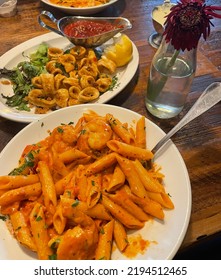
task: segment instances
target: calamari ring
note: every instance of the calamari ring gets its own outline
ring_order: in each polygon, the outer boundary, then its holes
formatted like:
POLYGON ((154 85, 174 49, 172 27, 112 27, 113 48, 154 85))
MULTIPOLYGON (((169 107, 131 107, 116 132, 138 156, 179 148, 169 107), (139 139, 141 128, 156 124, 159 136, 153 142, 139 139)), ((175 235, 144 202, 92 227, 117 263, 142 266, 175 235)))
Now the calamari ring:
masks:
POLYGON ((48 47, 48 55, 49 59, 53 60, 57 60, 59 56, 63 55, 63 50, 59 48, 54 47, 50 47, 49 49, 48 47))
POLYGON ((66 77, 63 75, 59 73, 60 74, 57 74, 54 78, 55 89, 58 90, 58 89, 63 87, 63 81, 66 77))
POLYGON ((71 71, 69 73, 69 77, 72 78, 78 78, 78 71, 76 70, 71 71))
POLYGON ((49 95, 47 95, 40 89, 34 89, 30 91, 27 97, 28 101, 32 104, 36 106, 42 107, 45 108, 52 108, 56 106, 56 103, 54 98, 49 95))
POLYGON ((97 63, 97 59, 98 60, 96 55, 93 49, 89 49, 88 52, 88 56, 87 57, 90 63, 97 63))
POLYGON ((78 99, 81 102, 86 103, 94 100, 98 98, 100 94, 98 90, 96 88, 92 87, 88 87, 86 88, 85 88, 81 91, 80 91, 78 99))
POLYGON ((70 63, 75 64, 76 60, 74 56, 70 54, 63 54, 63 55, 59 57, 59 62, 63 65, 67 64, 65 63, 70 63))
POLYGON ((78 86, 80 87, 78 78, 67 78, 67 77, 63 79, 63 83, 64 87, 68 89, 72 86, 78 86))
POLYGON ((79 99, 72 98, 69 98, 68 102, 68 106, 71 106, 76 105, 81 103, 77 100, 79 99))
POLYGON ((58 89, 56 92, 55 99, 57 105, 62 108, 67 107, 69 97, 69 93, 67 89, 61 88, 62 89, 58 89))
POLYGON ((43 73, 41 74, 40 75, 41 80, 42 84, 42 87, 44 94, 53 95, 54 95, 55 91, 54 80, 54 75, 52 74, 47 73, 43 73))
POLYGON ((111 60, 106 58, 107 57, 102 57, 98 62, 97 64, 98 66, 99 71, 103 73, 107 73, 105 72, 112 74, 115 72, 117 67, 115 63, 111 60))
POLYGON ((97 90, 98 88, 99 92, 103 93, 107 91, 109 88, 112 82, 112 79, 109 77, 105 77, 107 78, 99 78, 96 82, 97 90))
POLYGON ((92 65, 83 66, 78 72, 79 76, 88 75, 88 76, 92 76, 96 79, 99 73, 99 71, 96 64, 90 64, 92 65))
POLYGON ((70 54, 74 55, 77 60, 79 60, 83 58, 85 56, 86 52, 86 48, 82 46, 76 46, 72 48, 71 47, 70 54))
POLYGON ((38 76, 34 77, 33 77, 31 81, 32 83, 32 84, 35 88, 42 89, 42 81, 40 77, 38 76))
POLYGON ((75 68, 75 66, 76 60, 74 56, 70 54, 63 54, 63 55, 59 57, 59 61, 64 67, 66 72, 69 73, 69 72, 74 70, 75 68))
POLYGON ((50 60, 52 61, 47 62, 46 66, 46 70, 50 73, 54 75, 59 74, 59 73, 62 74, 62 70, 56 66, 56 63, 58 63, 54 60, 50 60))
POLYGON ((70 97, 78 100, 78 97, 81 90, 81 88, 77 86, 71 86, 69 89, 69 93, 70 97))
POLYGON ((80 84, 82 89, 87 87, 92 86, 92 88, 95 84, 95 80, 93 76, 83 75, 80 79, 80 84))
POLYGON ((78 69, 80 69, 85 66, 87 66, 91 63, 90 62, 88 58, 82 58, 78 63, 78 69))

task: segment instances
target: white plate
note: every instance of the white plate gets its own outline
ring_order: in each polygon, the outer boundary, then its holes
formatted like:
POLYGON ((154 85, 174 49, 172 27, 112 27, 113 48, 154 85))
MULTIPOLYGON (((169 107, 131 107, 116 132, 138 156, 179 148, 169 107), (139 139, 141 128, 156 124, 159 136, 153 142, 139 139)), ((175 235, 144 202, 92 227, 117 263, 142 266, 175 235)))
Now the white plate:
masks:
MULTIPOLYGON (((7 69, 11 69, 16 66, 20 62, 25 60, 24 56, 28 56, 32 52, 34 52, 42 42, 46 43, 50 46, 66 49, 73 46, 67 39, 52 32, 50 32, 43 35, 36 37, 25 42, 21 44, 10 50, 0 57, 0 64, 1 68, 6 67, 7 69)), ((99 99, 92 103, 105 103, 121 92, 131 80, 136 72, 139 62, 139 54, 137 48, 133 42, 133 57, 131 61, 124 67, 118 68, 116 74, 118 78, 117 84, 114 89, 106 92, 99 97, 99 99)), ((28 123, 41 118, 45 115, 39 114, 34 114, 34 109, 30 112, 16 110, 15 108, 5 105, 6 99, 1 96, 2 92, 5 95, 12 95, 13 93, 12 86, 9 85, 5 85, 0 82, 0 116, 15 121, 28 123)), ((109 44, 110 41, 104 44, 109 44)))
POLYGON ((111 0, 107 3, 99 6, 88 7, 84 8, 77 8, 61 6, 52 3, 48 0, 40 0, 44 3, 55 8, 59 9, 64 12, 69 14, 76 15, 81 15, 81 16, 93 14, 97 13, 101 11, 110 6, 118 1, 119 0, 111 0))
MULTIPOLYGON (((188 173, 184 162, 180 154, 175 145, 171 143, 166 150, 157 159, 156 163, 162 167, 162 171, 165 175, 165 183, 166 191, 170 194, 175 206, 174 210, 165 211, 165 220, 161 222, 155 219, 146 223, 144 228, 135 232, 141 234, 145 240, 156 241, 147 248, 146 253, 137 255, 136 259, 147 259, 151 260, 168 259, 172 259, 181 245, 187 229, 189 221, 191 209, 191 188, 188 173)), ((9 142, 0 155, 0 175, 8 174, 13 168, 17 166, 18 160, 24 148, 28 144, 32 144, 44 138, 48 135, 48 130, 51 130, 62 123, 68 123, 71 121, 77 121, 82 115, 82 113, 88 110, 93 110, 99 114, 104 115, 110 113, 123 122, 127 122, 134 125, 134 120, 138 120, 140 115, 132 111, 115 106, 103 104, 88 104, 72 107, 68 107, 54 112, 46 116, 42 119, 32 123, 27 126, 20 132, 9 142)), ((4 222, 0 220, 0 259, 32 259, 37 256, 31 255, 28 251, 23 249, 9 233, 4 222)), ((158 140, 162 138, 165 133, 156 125, 150 121, 146 119, 146 127, 148 148, 152 148, 158 140)), ((112 255, 112 259, 126 259, 116 249, 112 255)))

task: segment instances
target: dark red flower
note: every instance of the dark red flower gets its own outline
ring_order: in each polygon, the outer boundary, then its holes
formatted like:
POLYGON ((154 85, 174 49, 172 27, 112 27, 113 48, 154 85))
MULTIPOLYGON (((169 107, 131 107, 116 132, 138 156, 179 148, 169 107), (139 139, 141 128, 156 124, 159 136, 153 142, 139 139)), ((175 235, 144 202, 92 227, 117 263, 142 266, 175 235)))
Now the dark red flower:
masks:
POLYGON ((176 5, 172 7, 170 13, 167 17, 165 24, 165 29, 164 33, 166 42, 171 42, 175 49, 180 50, 190 50, 197 47, 199 40, 202 34, 205 40, 210 35, 210 25, 214 26, 211 21, 214 17, 221 18, 221 14, 216 13, 216 11, 221 11, 221 7, 216 6, 206 5, 204 0, 180 0, 176 5))

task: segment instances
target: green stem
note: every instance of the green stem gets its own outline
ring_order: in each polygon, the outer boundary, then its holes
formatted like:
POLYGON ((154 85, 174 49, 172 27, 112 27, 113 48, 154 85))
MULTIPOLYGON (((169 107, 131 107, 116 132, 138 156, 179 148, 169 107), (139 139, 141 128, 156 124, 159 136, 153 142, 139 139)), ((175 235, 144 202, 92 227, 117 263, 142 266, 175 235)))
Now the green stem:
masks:
POLYGON ((175 50, 170 60, 165 66, 162 70, 164 71, 162 71, 165 75, 162 76, 160 80, 157 84, 153 86, 151 81, 149 80, 148 90, 148 94, 150 98, 150 99, 154 99, 154 97, 158 95, 161 92, 165 85, 167 81, 168 77, 168 75, 166 75, 168 72, 174 65, 178 56, 180 51, 179 50, 175 50))
POLYGON ((171 58, 171 59, 167 65, 166 70, 166 72, 173 66, 178 56, 180 51, 179 50, 175 50, 172 57, 171 58))

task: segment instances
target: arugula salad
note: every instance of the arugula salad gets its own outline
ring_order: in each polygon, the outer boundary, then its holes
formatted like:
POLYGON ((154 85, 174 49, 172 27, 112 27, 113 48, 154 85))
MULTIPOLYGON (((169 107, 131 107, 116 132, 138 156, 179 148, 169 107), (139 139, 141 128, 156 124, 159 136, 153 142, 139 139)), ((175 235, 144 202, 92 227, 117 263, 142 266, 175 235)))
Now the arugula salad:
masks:
MULTIPOLYGON (((13 70, 9 70, 5 68, 0 69, 0 77, 8 78, 12 82, 14 95, 10 96, 7 96, 1 93, 2 97, 6 99, 6 104, 10 107, 16 107, 16 109, 21 110, 30 111, 30 106, 29 108, 28 103, 25 99, 29 92, 33 87, 31 83, 31 79, 36 76, 40 75, 42 73, 46 72, 45 66, 48 61, 47 53, 48 47, 46 44, 42 43, 35 52, 30 54, 27 61, 20 62, 13 70)), ((23 55, 25 58, 24 54, 23 55)))

